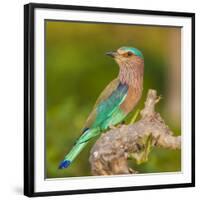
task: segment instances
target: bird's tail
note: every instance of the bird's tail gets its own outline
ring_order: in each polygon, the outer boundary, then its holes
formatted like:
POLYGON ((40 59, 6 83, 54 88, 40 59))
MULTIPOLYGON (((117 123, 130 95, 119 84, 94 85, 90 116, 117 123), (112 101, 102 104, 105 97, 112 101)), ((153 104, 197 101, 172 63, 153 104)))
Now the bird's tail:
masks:
POLYGON ((69 167, 69 166, 78 155, 83 149, 87 144, 89 140, 93 137, 97 135, 98 131, 94 129, 87 129, 81 136, 77 141, 69 153, 65 156, 64 160, 60 163, 59 168, 59 169, 63 169, 69 167))

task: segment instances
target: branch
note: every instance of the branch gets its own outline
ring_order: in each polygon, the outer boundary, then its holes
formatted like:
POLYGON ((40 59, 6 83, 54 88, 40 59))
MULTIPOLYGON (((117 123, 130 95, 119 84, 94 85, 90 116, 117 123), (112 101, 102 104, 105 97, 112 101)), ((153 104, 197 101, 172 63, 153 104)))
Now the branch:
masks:
POLYGON ((148 161, 148 155, 153 147, 157 146, 159 147, 171 149, 181 149, 181 136, 175 137, 169 128, 161 117, 159 113, 155 112, 155 107, 156 103, 158 103, 160 99, 157 95, 155 90, 150 89, 148 93, 144 108, 140 113, 141 119, 133 124, 126 125, 122 125, 118 128, 115 128, 108 131, 99 138, 91 150, 90 156, 89 160, 91 165, 91 170, 93 175, 106 175, 123 174, 138 173, 132 169, 128 167, 127 159, 130 157, 136 158, 137 164, 148 161))

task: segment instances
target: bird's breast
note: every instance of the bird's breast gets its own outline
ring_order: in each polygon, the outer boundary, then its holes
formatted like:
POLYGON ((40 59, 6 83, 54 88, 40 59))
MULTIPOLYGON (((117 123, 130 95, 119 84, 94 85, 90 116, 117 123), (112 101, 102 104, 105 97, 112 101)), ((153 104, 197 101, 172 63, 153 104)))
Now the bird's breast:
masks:
POLYGON ((133 110, 133 109, 136 105, 140 99, 142 94, 142 88, 137 88, 130 86, 129 87, 128 92, 126 97, 124 101, 120 106, 120 107, 123 111, 124 112, 127 114, 133 110))

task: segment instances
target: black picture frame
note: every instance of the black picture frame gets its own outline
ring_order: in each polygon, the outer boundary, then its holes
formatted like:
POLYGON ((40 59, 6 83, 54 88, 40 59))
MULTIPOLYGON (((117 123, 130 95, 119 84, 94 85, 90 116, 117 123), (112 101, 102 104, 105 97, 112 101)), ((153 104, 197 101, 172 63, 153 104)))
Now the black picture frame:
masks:
POLYGON ((170 188, 191 187, 195 187, 195 13, 177 12, 156 11, 150 10, 145 10, 125 9, 117 8, 95 7, 79 6, 67 5, 45 4, 41 4, 31 3, 24 6, 24 195, 31 197, 41 196, 60 195, 85 194, 86 193, 113 192, 126 191, 155 189, 170 188), (34 187, 35 187, 34 178, 35 173, 34 168, 34 108, 34 96, 35 98, 34 89, 35 80, 34 76, 34 16, 36 8, 67 10, 94 11, 100 12, 115 13, 143 14, 153 15, 158 16, 176 16, 187 17, 191 18, 192 22, 192 53, 191 51, 192 59, 192 97, 192 131, 191 129, 192 137, 192 179, 191 183, 172 184, 164 185, 149 185, 129 187, 106 188, 92 189, 77 190, 42 192, 35 192, 34 187))

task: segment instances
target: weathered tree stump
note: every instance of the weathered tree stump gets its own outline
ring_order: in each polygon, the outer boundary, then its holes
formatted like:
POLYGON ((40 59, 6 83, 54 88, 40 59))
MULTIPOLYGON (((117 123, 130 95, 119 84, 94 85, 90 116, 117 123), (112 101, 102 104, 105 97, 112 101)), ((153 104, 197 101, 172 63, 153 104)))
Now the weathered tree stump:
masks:
POLYGON ((148 93, 144 108, 140 113, 141 119, 133 124, 126 125, 122 125, 118 128, 110 129, 99 138, 91 150, 90 156, 89 160, 91 165, 91 171, 93 175, 106 175, 123 174, 138 173, 133 169, 129 168, 127 160, 129 156, 134 157, 138 164, 144 162, 148 160, 148 155, 152 147, 158 146, 163 148, 174 149, 181 149, 181 136, 173 136, 173 134, 162 118, 159 113, 155 112, 155 105, 159 102, 160 98, 157 94, 155 90, 150 89, 148 93))

